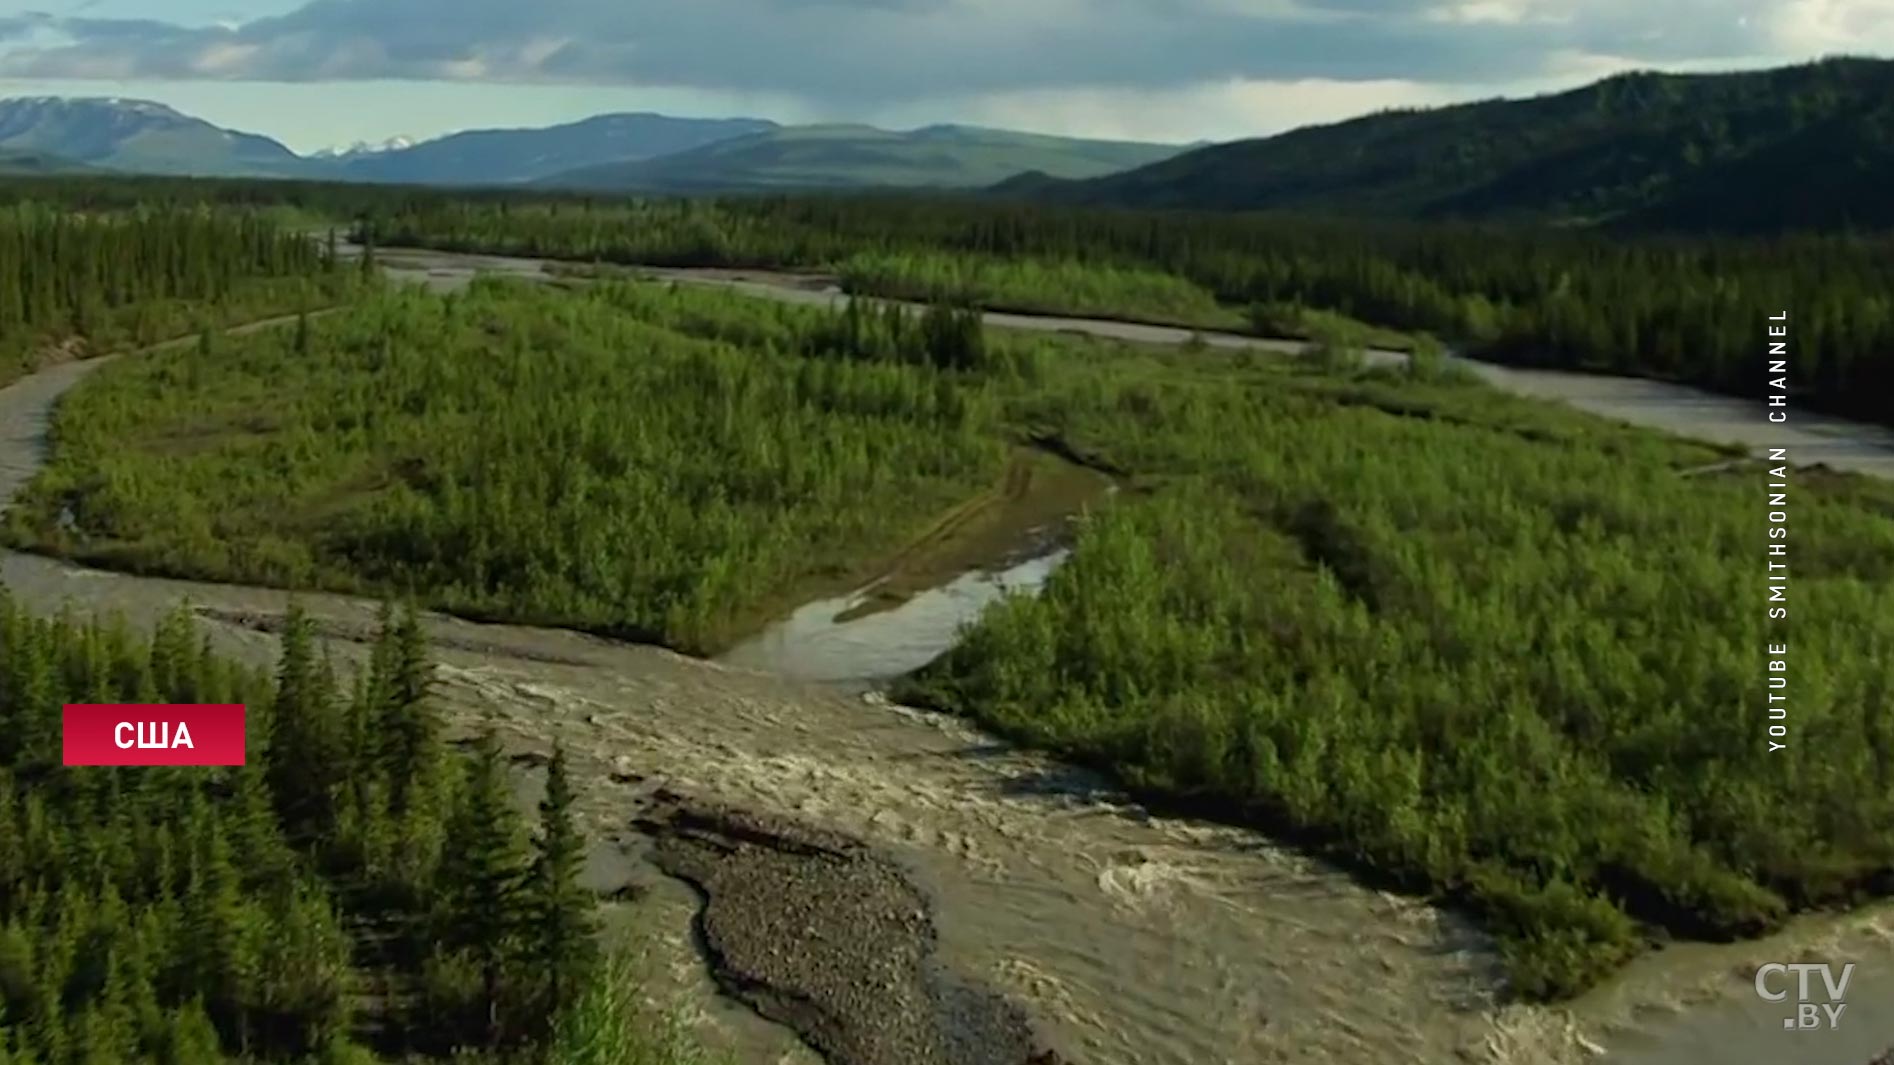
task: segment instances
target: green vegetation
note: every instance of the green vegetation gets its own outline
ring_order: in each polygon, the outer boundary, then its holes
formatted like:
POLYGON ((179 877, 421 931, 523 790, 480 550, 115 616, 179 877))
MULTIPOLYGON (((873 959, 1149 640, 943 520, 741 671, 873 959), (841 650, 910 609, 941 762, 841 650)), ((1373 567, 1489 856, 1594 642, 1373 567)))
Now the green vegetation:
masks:
POLYGON ((203 325, 228 324, 332 301, 355 280, 334 268, 318 244, 249 214, 177 209, 89 217, 68 215, 27 205, 0 211, 0 385, 48 361, 82 357, 107 349, 186 334, 203 325))
POLYGON ((1336 312, 1307 307, 1293 303, 1258 303, 1251 306, 1245 315, 1250 332, 1260 336, 1309 340, 1317 343, 1412 352, 1416 347, 1425 347, 1436 354, 1441 354, 1438 342, 1425 334, 1418 338, 1399 331, 1372 326, 1336 312))
POLYGON ((1053 201, 1159 208, 1318 211, 1353 217, 1462 218, 1729 232, 1870 228, 1894 226, 1894 208, 1882 192, 1894 170, 1894 60, 1840 58, 1768 70, 1709 74, 1623 73, 1568 92, 1515 100, 1492 100, 1424 110, 1396 110, 1273 136, 1206 147, 1121 174, 1072 183, 1013 182, 1005 192, 1053 201))
POLYGON ((1147 143, 1092 140, 963 126, 937 126, 898 132, 857 125, 817 125, 776 128, 718 140, 692 149, 633 161, 620 161, 570 170, 541 180, 542 185, 648 193, 677 193, 884 188, 982 188, 1029 171, 1067 178, 1095 177, 1146 164, 1176 154, 1178 147, 1147 143))
POLYGON ((1794 631, 1796 683, 1787 750, 1770 753, 1761 690, 1766 639, 1758 467, 1684 477, 1709 451, 1496 397, 1479 387, 1385 370, 1319 374, 1258 365, 1235 376, 1182 373, 1175 363, 1142 375, 1051 375, 1027 413, 1133 473, 1134 491, 1084 525, 1074 554, 1038 599, 1016 598, 992 609, 961 643, 899 694, 977 717, 1012 737, 1111 769, 1145 791, 1300 838, 1377 878, 1471 903, 1503 939, 1520 992, 1551 997, 1584 989, 1641 946, 1649 926, 1692 937, 1748 936, 1776 926, 1789 912, 1885 892, 1894 863, 1894 804, 1884 783, 1894 766, 1894 721, 1884 712, 1894 632, 1894 491, 1852 478, 1791 479, 1796 506, 1794 631))
POLYGON ((1763 671, 1755 467, 1700 473, 1727 454, 1492 392, 1426 355, 1407 370, 1362 370, 1345 336, 1308 360, 983 335, 965 314, 797 308, 666 286, 615 283, 573 293, 486 280, 457 298, 393 293, 311 326, 303 340, 265 336, 113 366, 72 394, 56 427, 56 457, 12 514, 12 540, 134 569, 296 585, 412 591, 455 610, 649 635, 681 647, 715 647, 821 582, 888 554, 993 484, 1012 440, 1033 438, 1128 475, 1127 492, 1085 524, 1074 556, 1041 598, 999 606, 908 692, 1119 775, 1146 791, 1297 837, 1378 878, 1471 905, 1504 940, 1522 994, 1557 997, 1589 986, 1660 930, 1697 938, 1757 935, 1794 912, 1884 892, 1894 860, 1887 789, 1894 725, 1880 710, 1894 638, 1894 491, 1852 478, 1797 476, 1795 639, 1824 653, 1800 659, 1789 749, 1771 754, 1755 689, 1763 671))
POLYGON ((1056 261, 945 254, 864 254, 852 256, 840 264, 841 283, 847 292, 923 302, 956 304, 990 309, 1167 323, 1215 329, 1237 329, 1246 324, 1243 316, 1219 305, 1209 292, 1181 278, 1147 268, 1090 265, 1071 260, 1056 261))
MULTIPOLYGON (((1392 339, 1361 323, 1434 334, 1498 360, 1648 374, 1752 393, 1769 313, 1791 313, 1791 377, 1809 404, 1883 421, 1894 368, 1894 263, 1879 239, 1625 240, 1591 234, 1068 209, 909 198, 630 203, 316 193, 299 210, 359 205, 377 242, 542 255, 589 263, 793 267, 838 270, 852 290, 945 302, 919 316, 856 301, 844 311, 784 306, 694 289, 615 281, 567 292, 485 280, 458 297, 383 292, 291 332, 216 340, 111 367, 72 393, 55 422, 55 459, 6 518, 8 542, 139 571, 417 597, 463 614, 567 625, 713 650, 793 602, 848 583, 1002 488, 1023 439, 1127 473, 1126 491, 1084 524, 1075 555, 1039 599, 1003 603, 908 693, 1118 775, 1148 793, 1297 838, 1381 880, 1468 904, 1502 937, 1520 993, 1555 998, 1593 984, 1653 936, 1754 936, 1797 912, 1885 893, 1894 879, 1893 720, 1881 713, 1894 637, 1894 491, 1858 479, 1797 473, 1795 640, 1824 652, 1800 658, 1789 748, 1767 752, 1757 468, 1725 454, 1496 394, 1456 373, 1424 334, 1407 370, 1363 370, 1360 347, 1392 339), (1316 339, 1313 357, 1295 361, 990 335, 948 303, 1144 316, 1209 327, 1219 317, 1316 339)), ((494 997, 507 963, 473 919, 454 968, 416 971, 470 1003, 494 997)), ((460 884, 527 863, 522 840, 501 834, 456 854, 460 884)), ((580 942, 582 923, 537 922, 547 941, 580 942)), ((475 1019, 442 1000, 428 1007, 463 1028, 475 1019)), ((493 913, 503 895, 456 903, 493 913)))
MULTIPOLYGON (((1162 317, 1187 322, 1202 308, 1200 288, 1225 306, 1280 305, 1316 309, 1385 328, 1434 334, 1468 354, 1508 363, 1583 369, 1685 381, 1738 395, 1757 395, 1767 315, 1790 314, 1789 378, 1801 404, 1862 419, 1894 421, 1884 397, 1894 390, 1894 261, 1885 239, 1813 237, 1775 240, 1622 238, 1584 232, 1389 223, 1370 225, 1278 217, 1039 208, 969 201, 824 198, 541 205, 416 202, 377 215, 376 230, 383 244, 501 252, 610 263, 836 269, 858 256, 895 256, 929 262, 968 257, 968 266, 910 268, 907 273, 997 276, 990 259, 1020 261, 1016 275, 1063 276, 1073 269, 1168 273, 1188 283, 1171 287, 1101 281, 1079 291, 1137 292, 1180 301, 1162 317)), ((1033 288, 996 295, 1002 302, 1078 311, 1054 292, 1033 288)), ((1142 303, 1119 313, 1144 315, 1155 309, 1142 303)), ((898 271, 895 288, 912 280, 898 271)))
POLYGON ((305 327, 157 354, 87 381, 61 405, 54 428, 58 457, 8 514, 11 539, 129 569, 290 586, 412 593, 450 610, 628 634, 694 650, 717 647, 816 583, 854 575, 864 560, 896 551, 943 513, 1001 478, 1008 446, 991 428, 991 383, 1032 371, 1033 346, 983 337, 976 320, 944 310, 924 316, 790 307, 697 290, 617 283, 575 294, 486 281, 459 298, 392 292, 305 327))
POLYGON ((622 968, 596 964, 590 929, 594 898, 577 887, 570 789, 551 787, 534 833, 512 805, 505 761, 490 733, 465 757, 445 744, 427 691, 431 672, 416 619, 387 615, 368 667, 346 688, 316 649, 307 619, 291 614, 274 681, 215 656, 180 611, 142 641, 118 624, 29 617, 0 589, 0 1061, 41 1065, 214 1065, 227 1061, 347 1065, 448 1056, 496 1065, 668 1065, 699 1060, 672 1028, 647 1018, 622 985, 622 968), (68 768, 61 765, 61 705, 73 702, 241 702, 246 705, 247 765, 233 768, 68 768))

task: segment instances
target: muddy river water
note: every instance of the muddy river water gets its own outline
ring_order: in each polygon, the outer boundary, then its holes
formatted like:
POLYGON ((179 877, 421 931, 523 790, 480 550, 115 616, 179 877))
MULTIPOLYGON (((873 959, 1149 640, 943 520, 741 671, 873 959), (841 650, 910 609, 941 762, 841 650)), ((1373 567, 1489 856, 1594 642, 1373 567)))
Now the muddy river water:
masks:
MULTIPOLYGON (((1769 940, 1730 946, 1683 945, 1649 955, 1608 986, 1567 1008, 1502 1006, 1493 944, 1458 915, 1380 892, 1253 832, 1149 814, 1090 775, 997 742, 961 722, 889 705, 870 684, 920 664, 950 644, 958 625, 1006 590, 1030 591, 1058 563, 1053 548, 992 574, 970 574, 882 613, 841 621, 870 589, 805 607, 715 663, 559 631, 431 619, 447 711, 459 726, 492 722, 519 752, 543 751, 557 738, 573 752, 600 885, 626 878, 648 889, 636 920, 648 927, 654 987, 687 1003, 704 1035, 751 1062, 813 1061, 787 1032, 716 995, 689 930, 695 896, 652 871, 626 811, 658 786, 805 819, 866 841, 899 861, 933 904, 941 961, 1024 1004, 1046 1041, 1074 1062, 1137 1065, 1624 1062, 1633 1065, 1858 1065, 1894 1043, 1894 909, 1806 921, 1769 940), (1836 1032, 1785 1032, 1788 1004, 1759 1001, 1747 970, 1757 963, 1808 959, 1858 962, 1836 1032)), ((1755 404, 1647 382, 1475 367, 1501 387, 1557 398, 1596 413, 1722 442, 1789 447, 1796 460, 1894 477, 1894 440, 1881 430, 1798 414, 1789 432, 1765 426, 1755 404)), ((10 552, 0 556, 0 579, 31 605, 118 609, 141 623, 188 599, 225 650, 261 662, 274 654, 269 625, 287 606, 282 591, 121 576, 10 552)), ((43 460, 47 418, 60 395, 100 363, 61 364, 0 391, 0 506, 43 460)), ((483 270, 543 277, 537 261, 389 252, 390 273, 447 289, 483 270)), ((375 605, 343 596, 300 595, 341 657, 357 657, 375 605)), ((766 275, 668 271, 675 279, 807 302, 837 298, 816 284, 766 275)), ((993 315, 994 324, 1178 343, 1190 334, 1161 327, 993 315)), ((1291 351, 1297 346, 1213 335, 1208 343, 1291 351)))

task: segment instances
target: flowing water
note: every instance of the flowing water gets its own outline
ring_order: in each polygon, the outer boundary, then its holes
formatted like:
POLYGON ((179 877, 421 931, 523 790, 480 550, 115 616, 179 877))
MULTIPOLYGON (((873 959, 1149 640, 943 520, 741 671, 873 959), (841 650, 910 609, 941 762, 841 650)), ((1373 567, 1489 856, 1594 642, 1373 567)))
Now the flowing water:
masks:
POLYGON ((891 680, 927 664, 951 646, 961 628, 1006 594, 1034 594, 1069 553, 1067 548, 1055 548, 995 572, 975 570, 911 598, 893 609, 861 616, 850 616, 871 601, 877 585, 871 584, 845 596, 811 602, 720 656, 719 662, 806 680, 839 682, 891 680))
MULTIPOLYGON (((460 728, 492 722, 518 751, 545 751, 556 738, 572 752, 587 828, 611 845, 596 860, 602 876, 643 880, 652 893, 640 919, 654 924, 656 963, 711 1037, 757 1063, 809 1060, 785 1033, 716 999, 692 950, 689 896, 648 873, 626 828, 627 810, 658 785, 811 820, 875 843, 903 862, 934 901, 943 959, 964 973, 986 978, 1027 1005, 1052 1043, 1076 1061, 1104 1065, 1251 1065, 1255 1063, 1483 1062, 1539 1065, 1605 1059, 1635 1065, 1855 1065, 1894 1040, 1894 966, 1874 914, 1805 924, 1764 943, 1673 948, 1639 962, 1614 984, 1567 1010, 1500 1006, 1497 955, 1487 938, 1457 915, 1365 888, 1348 876, 1250 831, 1149 814, 1093 776, 995 741, 965 723, 890 705, 871 692, 826 682, 884 677, 945 650, 958 625, 1006 590, 1031 591, 1060 559, 1055 550, 994 575, 970 574, 887 612, 844 621, 870 590, 806 607, 717 663, 556 631, 431 619, 447 712, 460 728), (1741 966, 1797 951, 1860 960, 1842 1030, 1783 1042, 1778 1004, 1758 1003, 1741 966)), ((0 579, 29 604, 118 609, 145 623, 184 598, 198 605, 221 648, 262 663, 274 652, 267 625, 287 607, 284 592, 105 574, 31 555, 0 554, 0 579)), ((46 417, 59 394, 98 364, 58 366, 0 392, 0 504, 42 460, 46 417)), ((1647 424, 1681 422, 1712 438, 1759 420, 1751 403, 1697 395, 1668 415, 1658 391, 1600 392, 1596 378, 1536 373, 1511 378, 1537 388, 1564 377, 1593 389, 1579 405, 1647 424)), ((344 658, 358 656, 376 606, 344 596, 300 595, 344 658)), ((1875 467, 1894 458, 1876 430, 1846 426, 1825 436, 1839 461, 1875 467)), ((417 276, 442 289, 463 285, 472 271, 450 256, 430 256, 417 276)), ((1121 323, 1076 323, 1109 336, 1127 331, 1121 323)), ((538 265, 518 261, 502 268, 530 277, 538 265)))

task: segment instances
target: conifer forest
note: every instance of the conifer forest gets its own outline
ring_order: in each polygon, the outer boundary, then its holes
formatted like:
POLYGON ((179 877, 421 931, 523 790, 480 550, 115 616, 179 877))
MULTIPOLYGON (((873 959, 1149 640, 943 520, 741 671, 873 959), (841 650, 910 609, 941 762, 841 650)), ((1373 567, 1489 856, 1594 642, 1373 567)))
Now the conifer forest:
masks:
POLYGON ((213 652, 181 610, 145 637, 112 620, 29 616, 0 587, 0 1060, 12 1065, 259 1062, 360 1063, 447 1055, 497 1063, 663 1061, 647 1020, 629 1014, 605 982, 617 973, 595 939, 595 898, 576 884, 585 845, 573 822, 564 756, 555 753, 541 810, 529 817, 515 806, 505 760, 490 734, 465 753, 449 744, 431 700, 432 666, 414 613, 387 611, 367 670, 343 677, 316 647, 307 618, 291 614, 273 676, 241 667, 213 652), (246 764, 230 769, 61 766, 60 705, 76 702, 244 702, 248 711, 246 764))
POLYGON ((500 203, 406 202, 368 216, 383 242, 591 261, 836 270, 869 294, 975 299, 993 308, 1104 314, 1214 328, 1255 304, 1300 304, 1392 329, 1433 334, 1467 353, 1507 363, 1580 369, 1683 381, 1738 395, 1759 394, 1754 322, 1762 307, 1794 311, 1798 339, 1789 364, 1801 401, 1812 407, 1887 424, 1886 396, 1894 385, 1894 260, 1884 236, 1689 237, 1395 222, 1361 223, 1288 216, 1064 208, 979 201, 750 198, 713 201, 500 203))
POLYGON ((275 313, 289 313, 330 302, 352 278, 333 268, 324 248, 300 234, 252 213, 211 211, 194 207, 154 208, 89 217, 28 203, 0 211, 0 384, 44 363, 170 338, 209 325, 235 324, 275 313))

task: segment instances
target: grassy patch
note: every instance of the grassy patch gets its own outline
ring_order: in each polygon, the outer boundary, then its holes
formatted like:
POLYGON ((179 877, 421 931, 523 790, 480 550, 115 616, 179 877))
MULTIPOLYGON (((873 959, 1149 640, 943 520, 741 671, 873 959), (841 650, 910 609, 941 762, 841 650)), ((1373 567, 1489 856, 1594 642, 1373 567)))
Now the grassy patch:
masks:
MULTIPOLYGON (((635 635, 698 651, 719 646, 816 583, 843 578, 918 538, 941 514, 1000 481, 1008 446, 992 425, 992 391, 1011 375, 1004 343, 986 348, 987 370, 956 370, 863 355, 890 322, 645 285, 602 286, 577 295, 484 281, 462 298, 393 292, 313 324, 302 351, 292 329, 172 351, 115 367, 76 390, 57 414, 55 460, 10 515, 12 541, 141 571, 353 591, 414 591, 444 609, 635 635)), ((923 352, 933 341, 916 332, 900 351, 923 352)))

